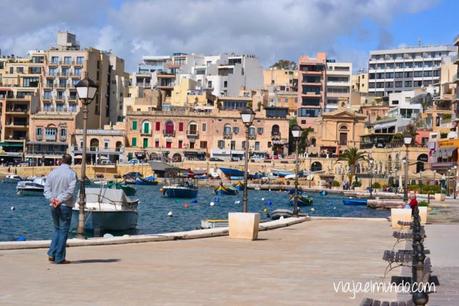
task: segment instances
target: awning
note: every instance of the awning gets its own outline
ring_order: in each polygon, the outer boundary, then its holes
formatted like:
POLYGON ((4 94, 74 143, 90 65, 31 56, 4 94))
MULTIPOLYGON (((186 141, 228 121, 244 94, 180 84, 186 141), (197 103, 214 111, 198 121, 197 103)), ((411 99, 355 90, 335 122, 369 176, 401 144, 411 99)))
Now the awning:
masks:
POLYGON ((442 158, 446 159, 452 156, 457 149, 456 147, 442 147, 438 149, 433 153, 434 158, 442 158))
POLYGON ((0 147, 23 147, 23 143, 9 142, 0 142, 0 147))

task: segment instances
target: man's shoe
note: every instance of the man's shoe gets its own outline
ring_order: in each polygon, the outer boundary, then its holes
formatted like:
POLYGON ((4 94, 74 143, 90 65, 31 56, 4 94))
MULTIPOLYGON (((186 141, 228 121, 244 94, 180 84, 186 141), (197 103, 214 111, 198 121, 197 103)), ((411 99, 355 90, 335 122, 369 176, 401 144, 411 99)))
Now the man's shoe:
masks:
POLYGON ((57 264, 69 264, 72 262, 65 260, 64 260, 60 262, 54 262, 57 264))
POLYGON ((54 261, 54 257, 50 256, 48 256, 48 260, 52 262, 54 261))

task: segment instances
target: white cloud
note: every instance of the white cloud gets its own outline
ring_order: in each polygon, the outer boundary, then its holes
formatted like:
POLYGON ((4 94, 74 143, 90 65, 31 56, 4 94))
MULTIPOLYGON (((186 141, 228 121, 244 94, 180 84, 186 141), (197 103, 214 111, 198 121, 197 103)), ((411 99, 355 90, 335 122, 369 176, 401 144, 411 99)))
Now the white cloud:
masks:
MULTIPOLYGON (((319 50, 332 51, 335 57, 343 59, 340 55, 341 46, 337 41, 343 37, 351 37, 355 40, 365 40, 374 35, 381 36, 380 44, 390 43, 391 35, 385 29, 397 14, 417 12, 428 8, 436 2, 419 0, 406 1, 394 0, 303 0, 266 0, 262 1, 250 0, 199 0, 187 1, 181 0, 155 1, 136 0, 126 1, 118 7, 112 9, 108 0, 98 1, 85 0, 73 1, 44 0, 40 1, 1 1, 0 12, 9 11, 5 19, 0 19, 0 48, 16 53, 30 49, 47 48, 54 40, 56 29, 68 29, 77 34, 83 46, 93 46, 112 51, 126 59, 130 69, 134 69, 143 54, 169 54, 173 52, 203 53, 208 54, 224 52, 240 52, 256 54, 264 64, 270 64, 281 57, 296 60, 300 54, 312 54, 319 50), (379 25, 377 33, 368 33, 362 22, 369 19, 379 25)), ((359 63, 364 61, 355 58, 367 53, 347 45, 343 54, 348 54, 359 63)))

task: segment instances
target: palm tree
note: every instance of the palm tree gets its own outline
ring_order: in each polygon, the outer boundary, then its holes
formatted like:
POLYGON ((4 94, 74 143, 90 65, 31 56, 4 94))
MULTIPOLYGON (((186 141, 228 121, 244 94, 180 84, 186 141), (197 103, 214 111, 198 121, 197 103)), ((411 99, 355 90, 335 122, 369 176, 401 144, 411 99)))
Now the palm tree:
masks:
POLYGON ((350 171, 348 175, 350 184, 352 187, 352 182, 353 178, 355 175, 356 167, 360 160, 361 161, 362 161, 366 159, 365 153, 361 152, 357 149, 357 148, 353 147, 348 149, 339 156, 338 160, 345 161, 347 162, 350 171))

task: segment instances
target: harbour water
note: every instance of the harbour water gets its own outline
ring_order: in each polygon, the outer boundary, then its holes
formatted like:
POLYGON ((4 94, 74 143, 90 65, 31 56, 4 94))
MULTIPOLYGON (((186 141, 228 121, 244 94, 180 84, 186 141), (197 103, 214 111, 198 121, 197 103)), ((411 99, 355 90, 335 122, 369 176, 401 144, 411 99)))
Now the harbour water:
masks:
MULTIPOLYGON (((234 196, 215 196, 213 188, 200 188, 198 196, 195 200, 187 199, 173 199, 160 197, 159 186, 136 186, 137 196, 140 200, 137 232, 128 234, 150 234, 198 229, 202 219, 226 219, 228 212, 236 212, 242 210, 242 192, 234 196), (169 210, 173 213, 173 217, 168 217, 169 210)), ((52 223, 48 204, 43 196, 16 196, 15 184, 0 184, 0 241, 11 241, 23 237, 27 240, 50 239, 52 231, 52 223)), ((322 196, 317 193, 311 193, 314 203, 312 207, 302 207, 302 211, 312 216, 363 217, 387 217, 390 212, 370 209, 365 206, 346 206, 342 204, 343 197, 334 195, 322 196)), ((271 211, 278 208, 290 208, 287 192, 249 190, 249 212, 260 212, 262 219, 266 218, 264 211, 265 207, 271 211)), ((75 234, 76 220, 72 219, 73 224, 71 236, 75 234)), ((124 233, 112 233, 118 235, 124 233)))

